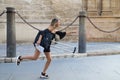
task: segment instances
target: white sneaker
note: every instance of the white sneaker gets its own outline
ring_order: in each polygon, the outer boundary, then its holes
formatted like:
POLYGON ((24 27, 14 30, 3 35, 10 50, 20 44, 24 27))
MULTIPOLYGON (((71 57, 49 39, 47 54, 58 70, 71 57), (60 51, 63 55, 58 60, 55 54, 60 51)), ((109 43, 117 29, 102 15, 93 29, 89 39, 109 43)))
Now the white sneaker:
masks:
POLYGON ((20 63, 22 59, 21 60, 21 56, 18 56, 16 62, 19 67, 19 65, 20 63))
POLYGON ((43 79, 48 79, 49 78, 47 74, 42 72, 40 78, 43 79))

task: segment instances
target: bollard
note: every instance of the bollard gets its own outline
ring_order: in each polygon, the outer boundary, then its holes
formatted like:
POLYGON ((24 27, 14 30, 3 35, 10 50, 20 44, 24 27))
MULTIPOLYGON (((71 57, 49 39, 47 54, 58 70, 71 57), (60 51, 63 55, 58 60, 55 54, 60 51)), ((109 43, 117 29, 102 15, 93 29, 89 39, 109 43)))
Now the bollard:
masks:
POLYGON ((86 38, 85 25, 85 20, 86 12, 84 11, 82 11, 78 14, 80 14, 79 17, 79 35, 78 48, 78 53, 86 53, 86 38))
POLYGON ((15 9, 11 7, 8 7, 6 8, 7 10, 6 14, 7 12, 7 57, 15 57, 16 55, 16 38, 15 33, 16 35, 15 30, 15 9))

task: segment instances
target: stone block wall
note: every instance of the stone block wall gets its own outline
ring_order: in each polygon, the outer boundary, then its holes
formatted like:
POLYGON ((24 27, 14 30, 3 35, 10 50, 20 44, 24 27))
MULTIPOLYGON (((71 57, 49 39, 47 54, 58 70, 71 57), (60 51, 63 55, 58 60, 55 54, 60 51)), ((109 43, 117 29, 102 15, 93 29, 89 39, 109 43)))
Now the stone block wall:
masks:
MULTIPOLYGON (((120 22, 120 0, 0 0, 0 12, 2 12, 7 7, 14 7, 23 17, 26 20, 32 24, 40 29, 44 29, 48 27, 50 22, 52 18, 57 17, 61 20, 62 25, 66 25, 60 27, 64 27, 66 26, 73 21, 75 17, 79 15, 79 11, 86 10, 87 14, 96 25, 100 27, 99 28, 106 30, 112 30, 118 27, 119 27, 120 23, 119 20, 120 22), (99 2, 102 1, 100 6, 99 2), (99 15, 100 14, 102 15, 99 15)), ((93 28, 91 24, 86 20, 86 31, 87 41, 115 41, 119 42, 120 40, 120 34, 119 36, 120 30, 113 33, 108 34, 100 32, 94 28, 93 28)), ((27 25, 16 15, 16 30, 17 42, 32 42, 34 38, 37 33, 38 32, 31 28, 27 25), (22 35, 23 34, 25 35, 22 35)), ((6 42, 6 14, 2 15, 4 16, 0 16, 0 43, 5 42, 6 42)), ((76 31, 76 34, 67 35, 67 37, 63 40, 78 40, 78 32, 79 24, 78 19, 76 23, 75 21, 75 25, 74 25, 69 28, 65 30, 67 31, 76 31)))

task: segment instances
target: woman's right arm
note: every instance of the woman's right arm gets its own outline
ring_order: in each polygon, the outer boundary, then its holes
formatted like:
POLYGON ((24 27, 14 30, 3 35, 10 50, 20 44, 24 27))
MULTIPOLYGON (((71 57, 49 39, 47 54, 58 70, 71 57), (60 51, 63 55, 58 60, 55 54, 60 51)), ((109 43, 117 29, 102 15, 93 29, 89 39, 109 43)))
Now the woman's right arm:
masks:
POLYGON ((40 35, 38 40, 37 43, 39 46, 40 44, 42 39, 42 35, 40 35))

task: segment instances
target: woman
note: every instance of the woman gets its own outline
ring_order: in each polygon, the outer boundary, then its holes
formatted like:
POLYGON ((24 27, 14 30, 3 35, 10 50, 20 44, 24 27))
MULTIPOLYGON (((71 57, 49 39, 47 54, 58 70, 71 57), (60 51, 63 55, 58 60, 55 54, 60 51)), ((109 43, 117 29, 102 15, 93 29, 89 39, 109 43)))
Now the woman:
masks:
POLYGON ((34 43, 35 48, 35 52, 33 56, 19 56, 17 59, 17 65, 19 65, 22 60, 25 59, 33 60, 37 60, 40 54, 40 53, 44 52, 45 55, 47 59, 46 63, 42 72, 41 73, 40 79, 41 78, 48 78, 48 74, 47 76, 46 72, 51 62, 51 61, 50 46, 52 41, 55 37, 55 34, 59 35, 61 40, 66 34, 66 32, 64 32, 56 31, 56 27, 57 29, 60 25, 60 21, 58 19, 54 18, 55 19, 52 19, 50 26, 46 29, 42 31, 39 31, 35 39, 33 45, 34 43))

